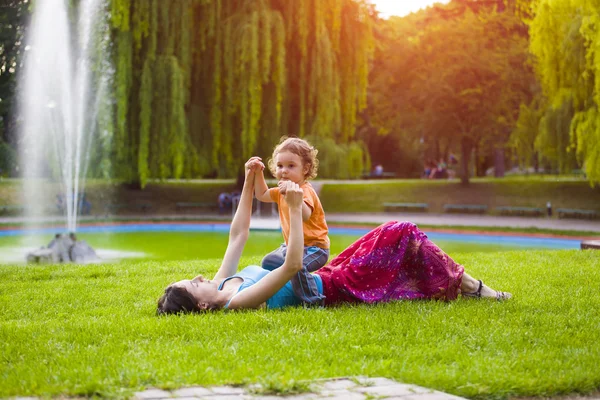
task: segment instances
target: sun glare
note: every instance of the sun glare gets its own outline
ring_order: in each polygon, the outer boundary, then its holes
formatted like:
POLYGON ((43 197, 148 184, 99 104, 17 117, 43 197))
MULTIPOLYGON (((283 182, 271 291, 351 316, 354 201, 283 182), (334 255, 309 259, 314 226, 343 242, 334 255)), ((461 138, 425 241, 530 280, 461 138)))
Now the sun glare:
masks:
POLYGON ((381 17, 386 18, 393 16, 404 16, 436 3, 446 3, 450 0, 371 0, 372 2, 380 13, 381 17))

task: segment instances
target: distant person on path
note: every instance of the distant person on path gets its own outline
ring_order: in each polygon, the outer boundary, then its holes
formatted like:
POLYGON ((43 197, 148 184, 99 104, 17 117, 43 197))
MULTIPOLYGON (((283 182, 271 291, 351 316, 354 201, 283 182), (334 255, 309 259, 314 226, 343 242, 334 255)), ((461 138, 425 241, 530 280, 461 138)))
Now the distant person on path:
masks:
POLYGON ((450 153, 449 157, 448 170, 447 168, 448 179, 452 179, 456 177, 456 167, 458 163, 458 161, 454 154, 450 153))
POLYGON ((63 195, 59 194, 57 194, 56 197, 56 205, 57 209, 60 214, 64 213, 65 208, 65 204, 63 195))
POLYGON ((423 178, 428 179, 429 179, 431 175, 433 170, 435 167, 435 163, 431 160, 430 159, 425 162, 423 173, 423 178))
POLYGON ((90 215, 91 213, 92 204, 87 199, 87 198, 85 194, 79 194, 78 198, 79 202, 78 207, 80 207, 81 213, 83 215, 90 215))
POLYGON ((446 177, 447 171, 447 165, 444 159, 442 158, 441 158, 438 163, 433 169, 430 174, 429 178, 432 179, 441 179, 446 177))
POLYGON ((309 304, 319 304, 323 298, 319 292, 313 276, 310 274, 325 265, 329 257, 330 241, 328 235, 328 229, 323 208, 314 188, 308 181, 316 177, 319 163, 317 157, 318 150, 302 139, 293 137, 282 137, 279 143, 274 149, 272 157, 268 162, 269 170, 278 181, 278 186, 268 189, 263 173, 264 167, 259 157, 249 160, 253 168, 259 162, 260 168, 256 169, 256 181, 254 190, 256 198, 263 202, 275 202, 278 207, 284 242, 280 247, 264 257, 261 263, 263 269, 271 270, 281 267, 285 260, 289 238, 290 226, 290 219, 288 207, 284 199, 287 182, 293 182, 301 188, 304 194, 302 208, 303 232, 304 239, 303 268, 292 280, 292 285, 295 293, 305 302, 309 304))
MULTIPOLYGON (((511 298, 510 293, 496 291, 465 273, 463 266, 455 262, 432 242, 413 223, 392 221, 374 229, 352 244, 329 264, 312 275, 321 295, 325 297, 323 305, 328 307, 343 303, 379 303, 400 300, 428 299, 455 300, 461 292, 463 297, 484 298, 502 300, 511 298)), ((283 181, 279 188, 289 216, 289 228, 288 245, 284 263, 281 267, 270 270, 255 266, 249 266, 238 272, 238 264, 249 233, 255 179, 263 169, 258 158, 251 158, 246 165, 246 179, 240 203, 231 225, 228 244, 221 266, 213 279, 209 280, 200 275, 191 280, 181 280, 168 286, 158 301, 157 315, 184 312, 199 312, 221 309, 235 309, 280 308, 302 304, 302 300, 294 294, 291 281, 304 269, 303 213, 305 192, 298 184, 290 180, 283 181)))
POLYGON ((231 209, 232 205, 232 197, 231 193, 223 192, 219 194, 218 198, 218 202, 219 214, 223 214, 231 209))
MULTIPOLYGON (((88 201, 86 195, 80 193, 77 197, 77 203, 73 205, 80 210, 81 215, 87 215, 91 214, 91 210, 92 206, 91 202, 88 201)), ((56 206, 59 213, 65 213, 66 207, 65 195, 61 194, 57 194, 56 197, 57 201, 56 202, 56 206)), ((70 197, 75 199, 75 196, 70 197)))
POLYGON ((374 176, 378 177, 382 177, 383 175, 384 170, 382 165, 380 164, 379 164, 375 166, 374 172, 374 176))

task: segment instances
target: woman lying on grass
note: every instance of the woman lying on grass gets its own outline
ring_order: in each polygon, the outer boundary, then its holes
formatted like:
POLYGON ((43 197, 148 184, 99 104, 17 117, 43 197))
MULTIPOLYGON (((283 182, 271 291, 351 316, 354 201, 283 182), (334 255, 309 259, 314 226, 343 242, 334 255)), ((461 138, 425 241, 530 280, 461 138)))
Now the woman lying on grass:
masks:
MULTIPOLYGON (((460 292, 463 297, 489 298, 501 300, 511 298, 511 293, 495 291, 465 273, 463 266, 455 262, 432 242, 413 223, 392 221, 376 228, 355 242, 323 268, 312 274, 321 294, 325 296, 323 306, 332 306, 342 302, 367 303, 387 302, 395 300, 430 299, 455 300, 460 292)), ((222 264, 212 281, 199 276, 191 280, 183 280, 169 285, 158 302, 157 314, 166 314, 184 312, 198 312, 225 308, 230 309, 278 308, 301 304, 291 288, 290 279, 302 269, 303 243, 302 216, 303 191, 293 182, 287 181, 285 198, 290 210, 290 231, 289 244, 284 264, 279 268, 269 271, 257 266, 249 266, 237 273, 238 264, 249 233, 255 172, 263 168, 261 161, 254 158, 246 164, 245 181, 240 201, 231 226, 228 244, 222 264)))

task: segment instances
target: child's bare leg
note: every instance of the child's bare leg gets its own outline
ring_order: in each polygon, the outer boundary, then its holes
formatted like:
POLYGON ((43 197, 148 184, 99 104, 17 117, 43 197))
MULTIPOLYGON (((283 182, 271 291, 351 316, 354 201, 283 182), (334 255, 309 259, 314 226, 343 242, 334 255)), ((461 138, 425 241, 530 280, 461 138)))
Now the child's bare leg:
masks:
POLYGON ((480 281, 475 279, 466 273, 463 273, 461 285, 461 291, 463 296, 470 297, 492 298, 501 299, 508 299, 512 297, 511 293, 506 292, 496 291, 484 284, 480 281))

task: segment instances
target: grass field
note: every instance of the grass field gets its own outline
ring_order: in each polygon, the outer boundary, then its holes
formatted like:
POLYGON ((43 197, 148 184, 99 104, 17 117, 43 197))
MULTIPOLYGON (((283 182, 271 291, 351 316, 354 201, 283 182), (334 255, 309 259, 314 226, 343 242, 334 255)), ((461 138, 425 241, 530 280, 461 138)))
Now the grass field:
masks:
POLYGON ((518 177, 497 179, 485 178, 473 179, 468 186, 461 185, 459 181, 437 180, 400 180, 325 184, 321 190, 320 197, 326 212, 382 212, 384 202, 428 203, 430 212, 443 212, 443 204, 480 204, 488 206, 488 213, 493 213, 495 207, 505 206, 546 208, 546 203, 550 201, 554 209, 561 208, 587 209, 600 211, 600 187, 593 188, 583 180, 566 177, 554 177, 550 178, 538 177, 518 177))
MULTIPOLYGON (((586 251, 449 252, 472 275, 499 289, 511 291, 515 297, 507 302, 460 300, 450 303, 428 301, 402 302, 373 306, 347 306, 331 309, 290 309, 282 311, 228 312, 189 316, 155 317, 156 301, 166 284, 201 273, 214 274, 219 260, 144 261, 90 266, 0 266, 0 396, 90 396, 125 397, 145 387, 175 388, 188 385, 238 384, 259 383, 282 394, 298 386, 298 381, 341 376, 383 376, 476 399, 502 399, 514 396, 542 396, 590 392, 600 387, 600 321, 597 311, 600 307, 600 252, 586 251)), ((260 262, 260 255, 245 255, 242 265, 260 262)), ((202 252, 211 255, 213 244, 202 241, 202 252)))
MULTIPOLYGON (((269 390, 282 394, 303 388, 312 379, 346 376, 383 376, 475 399, 501 399, 595 392, 600 388, 600 267, 600 251, 518 251, 509 247, 441 242, 437 243, 471 274, 493 287, 512 292, 515 297, 507 302, 460 300, 450 303, 424 301, 318 309, 289 309, 281 311, 225 312, 191 316, 155 317, 156 301, 168 283, 200 274, 213 275, 227 243, 223 233, 144 233, 128 234, 86 234, 84 238, 96 248, 142 252, 144 257, 113 264, 44 266, 0 265, 0 397, 37 396, 127 397, 146 387, 175 388, 192 385, 238 384, 260 383, 269 390)), ((554 193, 553 206, 598 209, 597 189, 567 180, 543 185, 542 179, 525 182, 509 178, 504 188, 482 180, 477 194, 455 189, 452 182, 398 181, 380 183, 376 189, 363 183, 326 185, 321 196, 325 205, 336 206, 338 211, 374 211, 382 201, 428 202, 436 207, 446 202, 484 202, 494 205, 541 206, 535 202, 554 193)), ((168 207, 193 193, 193 202, 222 190, 222 186, 168 183, 143 194, 146 202, 160 195, 159 207, 168 207)), ((280 233, 254 232, 245 250, 241 265, 258 264, 262 255, 281 244, 280 233)), ((357 236, 340 234, 332 242, 332 255, 344 249, 357 236)), ((19 237, 0 237, 0 251, 21 246, 19 237)), ((122 202, 137 198, 139 191, 115 186, 122 202)), ((0 185, 0 191, 13 199, 14 182, 0 185)), ((51 237, 41 235, 37 245, 45 245, 51 237)))

